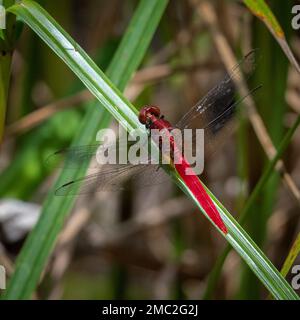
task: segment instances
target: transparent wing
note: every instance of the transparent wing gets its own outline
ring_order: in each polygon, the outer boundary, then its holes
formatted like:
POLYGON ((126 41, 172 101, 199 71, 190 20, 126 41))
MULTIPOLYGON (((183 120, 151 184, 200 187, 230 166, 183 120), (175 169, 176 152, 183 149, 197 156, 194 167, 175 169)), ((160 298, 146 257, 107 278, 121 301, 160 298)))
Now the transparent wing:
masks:
POLYGON ((124 182, 139 180, 139 186, 144 187, 150 186, 168 181, 168 177, 164 170, 157 165, 146 164, 144 165, 134 165, 128 164, 120 165, 114 164, 116 165, 103 165, 101 171, 89 175, 66 183, 60 187, 55 192, 56 195, 61 196, 80 194, 87 194, 102 191, 115 191, 124 190, 124 182))
MULTIPOLYGON (((56 190, 55 195, 85 194, 100 191, 115 191, 124 189, 124 182, 138 180, 139 187, 149 186, 165 182, 168 178, 163 169, 160 168, 159 165, 152 164, 151 153, 142 154, 135 160, 142 161, 140 164, 133 164, 129 162, 128 152, 131 146, 135 145, 137 141, 119 141, 117 143, 109 145, 94 145, 80 146, 64 149, 56 152, 47 159, 47 164, 57 163, 64 158, 64 165, 71 168, 76 168, 84 163, 89 164, 89 169, 95 172, 86 176, 66 183, 56 190), (95 159, 101 149, 108 150, 112 154, 116 154, 115 161, 104 164, 99 163, 99 158, 95 159), (123 153, 122 162, 119 161, 121 152, 123 153), (124 158, 126 162, 124 165, 124 158)), ((147 147, 146 140, 144 143, 143 138, 140 142, 142 148, 147 147)), ((146 137, 147 141, 150 138, 146 137)), ((137 150, 139 154, 139 147, 137 150)))
POLYGON ((95 156, 100 145, 99 144, 95 145, 78 146, 59 150, 52 154, 47 158, 45 162, 47 166, 60 166, 65 165, 71 168, 75 168, 81 165, 90 163, 93 157, 95 156))
MULTIPOLYGON (((254 94, 254 93, 263 86, 257 86, 249 92, 249 94, 237 100, 231 105, 221 114, 219 115, 213 120, 204 127, 204 147, 205 157, 207 158, 213 155, 223 144, 231 135, 235 130, 238 124, 235 116, 237 111, 243 100, 250 95, 254 94)), ((196 145, 197 142, 194 134, 193 136, 191 145, 196 145)))
MULTIPOLYGON (((234 67, 230 73, 226 74, 225 78, 217 85, 201 100, 177 123, 176 127, 183 129, 187 129, 200 128, 204 129, 204 147, 205 157, 211 156, 220 146, 234 130, 236 126, 236 118, 235 116, 241 103, 247 96, 252 94, 262 86, 259 86, 250 91, 249 95, 237 99, 235 82, 241 80, 241 70, 244 70, 246 75, 245 78, 248 79, 255 69, 255 63, 257 52, 255 49, 249 53, 234 67)), ((194 133, 192 140, 188 148, 195 150, 197 142, 194 133)))
MULTIPOLYGON (((183 116, 181 120, 175 126, 181 129, 192 128, 195 120, 197 123, 197 127, 204 128, 221 115, 228 109, 230 109, 233 115, 234 111, 232 107, 237 105, 234 103, 236 95, 236 88, 235 83, 241 80, 242 75, 241 71, 245 72, 247 79, 253 72, 256 65, 255 63, 256 59, 257 51, 253 50, 246 55, 232 70, 231 72, 226 74, 223 80, 217 84, 214 88, 209 91, 207 95, 203 98, 183 116)), ((215 124, 215 131, 219 127, 215 124)))
POLYGON ((99 144, 76 146, 59 150, 49 156, 45 161, 46 165, 52 167, 57 166, 61 167, 66 166, 70 168, 78 168, 84 164, 89 165, 90 168, 98 168, 102 165, 96 160, 97 153, 104 152, 103 150, 109 150, 112 156, 114 153, 116 156, 116 163, 118 160, 121 152, 126 152, 135 142, 131 141, 127 141, 127 144, 121 143, 118 141, 117 143, 107 144, 99 144))

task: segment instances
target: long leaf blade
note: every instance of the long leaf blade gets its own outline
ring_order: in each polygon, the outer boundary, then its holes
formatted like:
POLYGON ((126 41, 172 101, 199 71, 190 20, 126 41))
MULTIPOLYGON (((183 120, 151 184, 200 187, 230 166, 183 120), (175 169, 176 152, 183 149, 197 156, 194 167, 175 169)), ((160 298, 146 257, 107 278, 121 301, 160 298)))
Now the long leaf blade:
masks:
MULTIPOLYGON (((10 282, 6 295, 6 299, 25 299, 30 297, 37 284, 38 280, 65 220, 75 201, 75 197, 55 197, 52 192, 46 199, 44 203, 40 219, 34 229, 29 236, 17 260, 16 266, 16 270, 10 282)), ((126 33, 108 69, 108 74, 113 82, 122 90, 123 90, 140 62, 156 29, 161 16, 167 4, 167 1, 156 0, 151 2, 144 0, 139 5, 134 15, 126 33)), ((34 30, 41 28, 38 33, 43 39, 46 38, 50 47, 60 52, 64 59, 70 59, 69 63, 75 67, 74 59, 70 55, 69 48, 65 48, 66 43, 70 42, 75 43, 70 38, 43 9, 33 2, 25 1, 25 2, 11 9, 18 15, 22 16, 25 21, 30 20, 35 27, 34 30), (44 21, 48 26, 52 25, 52 29, 46 29, 41 26, 44 21), (31 16, 38 13, 39 20, 31 16), (66 41, 59 42, 63 37, 66 37, 66 41), (52 35, 60 35, 53 39, 52 35), (47 37, 43 35, 43 32, 47 33, 47 37)), ((99 109, 99 103, 93 103, 89 107, 86 115, 82 122, 82 126, 78 131, 78 135, 74 138, 73 145, 82 145, 91 143, 96 134, 99 129, 107 127, 111 119, 110 114, 103 109, 99 109)), ((71 174, 64 168, 55 184, 54 188, 60 186, 67 181, 84 175, 87 168, 83 166, 71 174)), ((130 110, 130 114, 135 113, 135 111, 130 110)), ((78 51, 79 47, 75 45, 78 51)))
POLYGON ((287 42, 284 32, 275 16, 272 11, 264 0, 244 0, 245 5, 249 8, 251 12, 261 20, 263 21, 270 31, 281 47, 284 52, 291 63, 296 68, 298 72, 300 72, 300 68, 298 63, 287 42))
MULTIPOLYGON (((45 41, 63 59, 114 117, 129 130, 140 128, 135 109, 121 94, 83 51, 58 25, 45 11, 33 2, 27 0, 14 7, 10 10, 18 15, 45 41), (77 67, 77 63, 82 63, 88 70, 83 70, 81 65, 77 67), (52 31, 51 35, 43 33, 49 33, 49 26, 52 31)), ((60 203, 63 207, 59 209, 58 202, 54 202, 57 206, 54 208, 49 206, 53 204, 50 196, 45 203, 43 214, 37 226, 30 236, 18 260, 17 269, 7 293, 7 298, 28 298, 32 292, 53 245, 55 239, 72 204, 60 203), (57 209, 65 212, 61 215, 57 214, 57 209), (41 226, 48 232, 43 235, 41 226), (42 246, 38 242, 44 243, 45 253, 42 246), (35 246, 32 254, 30 245, 35 246), (46 230, 47 223, 52 224, 46 230), (58 223, 53 225, 53 221, 58 223)), ((297 295, 268 259, 230 214, 212 194, 208 191, 211 197, 219 209, 220 213, 228 228, 229 232, 225 238, 248 264, 251 269, 274 296, 278 299, 298 299, 297 295)), ((207 216, 189 190, 180 178, 171 171, 175 181, 197 204, 202 212, 207 216)), ((152 5, 159 6, 160 1, 156 2, 152 1, 152 5)), ((79 134, 76 141, 83 142, 79 134)), ((85 136, 86 141, 91 136, 85 136)))

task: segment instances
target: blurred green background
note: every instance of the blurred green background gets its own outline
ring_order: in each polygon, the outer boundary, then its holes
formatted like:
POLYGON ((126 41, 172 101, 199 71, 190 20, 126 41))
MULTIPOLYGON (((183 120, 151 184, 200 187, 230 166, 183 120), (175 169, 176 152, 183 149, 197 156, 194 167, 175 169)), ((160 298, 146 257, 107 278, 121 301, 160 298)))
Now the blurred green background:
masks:
MULTIPOLYGON (((216 285, 211 293, 207 293, 208 277, 225 245, 223 240, 203 217, 199 215, 191 202, 171 183, 141 189, 138 181, 131 184, 127 191, 99 193, 79 197, 61 234, 35 295, 39 299, 151 299, 155 298, 176 299, 208 298, 221 299, 265 299, 268 293, 235 252, 231 252, 223 265, 220 277, 215 278, 216 285)), ((25 210, 25 203, 41 205, 46 195, 53 191, 52 184, 59 170, 45 165, 45 159, 59 149, 67 147, 76 133, 88 107, 93 101, 89 94, 78 95, 85 88, 60 59, 29 29, 17 23, 19 35, 15 45, 11 68, 11 77, 8 91, 6 120, 0 158, 1 169, 0 178, 0 239, 1 259, 13 269, 13 263, 28 233, 32 229, 35 219, 30 208, 25 210), (56 111, 50 106, 58 103, 56 111), (43 119, 35 124, 40 114, 43 119), (13 203, 12 199, 25 201, 13 203)), ((216 48, 212 31, 190 1, 170 1, 140 68, 128 86, 125 94, 138 109, 145 104, 158 104, 167 118, 174 124, 198 100, 221 79, 225 71, 222 55, 216 48)), ((279 144, 284 134, 300 112, 300 78, 267 28, 239 1, 218 0, 212 2, 220 30, 237 57, 241 57, 253 48, 259 48, 259 59, 256 71, 250 82, 253 87, 262 84, 262 88, 255 98, 256 107, 267 128, 275 147, 279 144)), ((87 52, 102 70, 106 69, 122 37, 138 3, 132 0, 69 0, 55 1, 45 0, 39 2, 87 52)), ((239 126, 232 137, 224 137, 225 142, 205 164, 203 180, 231 213, 238 215, 263 172, 268 161, 264 151, 246 116, 240 115, 239 126)), ((274 173, 253 205, 245 228, 279 270, 282 266, 293 240, 299 231, 299 203, 284 184, 278 173, 274 173)), ((296 58, 300 60, 300 34, 291 28, 291 7, 298 2, 271 0, 269 4, 284 30, 296 58)), ((299 149, 300 135, 298 131, 290 144, 284 158, 286 167, 296 184, 300 185, 299 149)))

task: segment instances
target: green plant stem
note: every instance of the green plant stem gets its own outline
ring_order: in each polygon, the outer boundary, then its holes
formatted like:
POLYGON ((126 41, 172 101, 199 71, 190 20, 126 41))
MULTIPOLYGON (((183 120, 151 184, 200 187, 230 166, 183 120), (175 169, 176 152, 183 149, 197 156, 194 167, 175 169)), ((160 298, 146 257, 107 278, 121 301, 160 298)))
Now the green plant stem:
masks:
MULTIPOLYGON (((26 1, 10 9, 20 15, 40 36, 70 67, 98 98, 114 115, 118 113, 120 118, 119 106, 125 104, 125 99, 121 97, 119 91, 112 91, 112 81, 122 91, 141 61, 156 29, 161 16, 167 4, 166 0, 158 0, 152 1, 142 0, 139 5, 116 53, 108 68, 107 73, 111 81, 107 79, 86 54, 39 5, 30 1, 26 1)), ((16 261, 16 268, 8 287, 5 299, 25 299, 29 298, 37 285, 39 278, 53 248, 58 235, 75 201, 75 197, 56 197, 51 191, 44 203, 39 221, 29 236, 16 261)), ((93 103, 88 109, 72 145, 82 145, 92 143, 96 134, 99 129, 107 127, 111 119, 110 114, 103 109, 99 103, 93 103)), ((76 171, 71 173, 64 167, 54 187, 55 188, 66 182, 84 175, 87 168, 84 165, 76 171)), ((134 108, 130 109, 131 105, 127 103, 124 113, 136 118, 134 108)), ((124 124, 125 120, 119 120, 124 124)))
POLYGON ((10 76, 11 58, 11 54, 8 53, 2 54, 6 51, 2 51, 1 53, 0 51, 0 140, 2 139, 4 130, 5 117, 6 113, 7 99, 8 87, 10 76))
POLYGON ((286 277, 288 273, 295 261, 295 260, 299 254, 300 250, 300 234, 299 232, 290 250, 281 270, 281 274, 285 277, 286 277))
MULTIPOLYGON (((118 84, 113 77, 113 73, 107 72, 111 79, 110 81, 83 50, 58 24, 46 11, 32 1, 25 0, 20 4, 9 9, 26 22, 74 72, 101 103, 118 121, 124 127, 130 132, 137 129, 145 132, 145 128, 138 122, 137 111, 113 84, 112 81, 122 89, 122 83, 126 83, 131 75, 126 74, 127 81, 123 82, 123 71, 128 65, 129 61, 133 61, 130 65, 137 65, 136 54, 140 55, 140 49, 144 53, 167 2, 162 0, 152 1, 141 1, 138 9, 145 8, 143 15, 139 12, 132 21, 124 40, 131 37, 135 46, 127 46, 120 59, 114 60, 111 66, 119 78, 118 84), (138 22, 136 29, 132 26, 138 22), (138 40, 136 34, 140 36, 138 40)), ((8 288, 6 298, 29 298, 38 282, 40 275, 53 248, 55 241, 68 214, 74 202, 74 197, 59 199, 50 194, 45 202, 41 216, 36 226, 28 238, 17 260, 17 266, 8 288)), ((180 187, 195 203, 201 212, 205 215, 245 261, 270 292, 277 299, 299 299, 296 293, 264 254, 224 207, 206 187, 207 192, 218 209, 222 218, 228 229, 227 235, 221 232, 209 218, 189 189, 174 170, 166 168, 168 173, 180 187)), ((87 115, 87 122, 83 122, 84 126, 79 129, 75 141, 78 145, 90 143, 100 125, 91 115, 99 119, 92 109, 87 115)), ((55 185, 56 188, 63 183, 70 180, 71 175, 64 170, 55 185)), ((80 168, 72 178, 83 176, 86 168, 80 168)))
MULTIPOLYGON (((253 77, 253 83, 263 83, 264 95, 257 99, 256 105, 265 124, 274 145, 277 148, 284 135, 284 128, 283 119, 287 107, 285 99, 285 95, 287 87, 288 61, 281 49, 275 41, 270 33, 260 21, 255 19, 253 25, 253 40, 254 46, 259 48, 264 53, 261 58, 261 61, 253 77), (269 98, 272 97, 272 103, 270 108, 269 98)), ((275 202, 280 182, 280 178, 278 173, 274 172, 257 198, 256 206, 252 206, 251 218, 247 221, 247 228, 252 237, 259 246, 263 248, 266 237, 268 219, 274 210, 275 202)), ((258 181, 259 176, 263 174, 262 170, 269 162, 265 155, 260 152, 260 144, 254 140, 249 145, 249 163, 251 166, 249 169, 249 185, 252 190, 258 181), (252 165, 255 160, 259 165, 252 165)), ((241 269, 241 276, 240 289, 238 293, 238 298, 245 299, 259 299, 261 288, 260 284, 254 276, 244 264, 241 269)), ((273 1, 272 7, 273 11, 281 14, 284 29, 288 31, 289 1, 284 2, 273 1)))
MULTIPOLYGON (((276 165, 278 161, 282 156, 289 144, 292 138, 294 133, 298 127, 300 122, 300 117, 299 115, 294 124, 288 131, 280 144, 276 154, 274 158, 269 162, 264 172, 252 193, 251 194, 239 218, 240 225, 243 225, 246 221, 257 198, 263 189, 268 180, 272 174, 276 165)), ((208 278, 206 289, 203 295, 203 299, 211 299, 215 288, 220 277, 223 266, 229 253, 232 249, 230 245, 227 245, 223 252, 219 256, 208 278)))
MULTIPOLYGON (((8 90, 10 77, 12 57, 15 39, 14 38, 15 34, 14 30, 15 22, 15 16, 10 14, 6 15, 6 28, 3 30, 1 30, 0 45, 0 141, 2 140, 4 129, 5 120, 6 114, 7 102, 8 90)), ((5 0, 1 3, 6 8, 12 5, 15 2, 12 0, 5 0)))

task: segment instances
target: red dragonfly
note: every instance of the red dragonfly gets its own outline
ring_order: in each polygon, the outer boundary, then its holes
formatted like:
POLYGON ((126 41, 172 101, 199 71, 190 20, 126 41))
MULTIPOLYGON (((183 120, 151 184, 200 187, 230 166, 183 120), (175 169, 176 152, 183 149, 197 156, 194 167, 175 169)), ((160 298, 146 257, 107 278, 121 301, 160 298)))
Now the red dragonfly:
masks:
MULTIPOLYGON (((232 128, 237 107, 244 98, 236 99, 236 82, 241 81, 242 69, 248 78, 253 71, 255 66, 255 58, 256 54, 255 50, 249 53, 234 67, 230 73, 227 73, 223 80, 219 83, 187 113, 182 118, 174 127, 161 114, 159 107, 155 106, 145 106, 140 110, 139 117, 139 121, 146 126, 148 130, 155 129, 164 130, 169 133, 173 128, 185 129, 192 128, 192 123, 196 120, 204 130, 205 138, 205 154, 210 153, 218 148, 220 144, 220 134, 224 135, 224 131, 232 128)), ((158 166, 147 164, 141 164, 137 165, 128 163, 126 164, 106 164, 101 166, 101 170, 82 178, 68 182, 60 187, 56 191, 56 195, 83 194, 93 191, 110 190, 120 189, 121 184, 128 179, 151 172, 151 179, 146 178, 149 185, 164 171, 158 166)), ((196 174, 186 174, 186 169, 192 169, 189 163, 182 153, 179 163, 173 163, 173 166, 193 195, 210 218, 223 233, 227 234, 227 229, 215 205, 207 193, 200 180, 196 174)), ((96 154, 99 144, 96 145, 82 146, 61 150, 55 153, 52 157, 65 156, 65 165, 76 166, 80 165, 85 161, 90 161, 92 157, 96 154)), ((177 152, 177 147, 170 135, 171 153, 177 152)), ((251 91, 252 94, 258 87, 251 91)), ((193 138, 191 144, 195 143, 193 138)))

